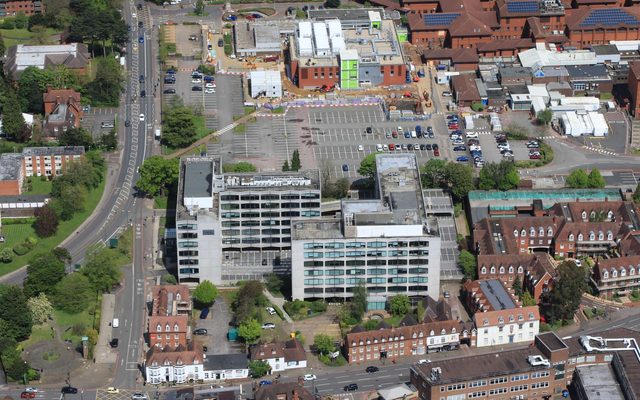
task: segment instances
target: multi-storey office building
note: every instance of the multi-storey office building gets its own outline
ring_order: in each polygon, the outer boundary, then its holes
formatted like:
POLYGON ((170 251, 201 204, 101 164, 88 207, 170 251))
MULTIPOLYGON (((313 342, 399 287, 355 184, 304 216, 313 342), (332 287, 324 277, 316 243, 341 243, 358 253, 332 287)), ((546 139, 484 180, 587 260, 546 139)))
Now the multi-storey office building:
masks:
POLYGON ((235 282, 239 280, 258 279, 274 271, 288 272, 291 264, 291 220, 320 217, 320 187, 318 171, 308 171, 264 174, 248 173, 221 174, 219 160, 209 157, 190 157, 181 159, 176 222, 178 272, 181 283, 196 284, 205 279, 218 284, 235 282))
POLYGON ((403 294, 416 297, 439 297, 440 259, 440 241, 436 220, 426 217, 424 201, 420 183, 416 159, 413 154, 383 154, 376 157, 377 170, 376 185, 378 200, 343 200, 339 217, 294 221, 292 227, 292 291, 294 299, 324 299, 352 297, 355 286, 365 285, 368 295, 368 309, 383 309, 388 296, 403 294))

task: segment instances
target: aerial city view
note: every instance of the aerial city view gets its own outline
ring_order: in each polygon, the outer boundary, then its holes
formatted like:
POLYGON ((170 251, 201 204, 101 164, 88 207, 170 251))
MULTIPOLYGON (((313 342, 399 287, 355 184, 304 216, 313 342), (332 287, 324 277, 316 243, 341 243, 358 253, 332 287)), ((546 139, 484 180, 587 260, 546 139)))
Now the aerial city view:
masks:
POLYGON ((0 400, 552 400, 631 400, 640 399, 640 0, 0 0, 0 400))

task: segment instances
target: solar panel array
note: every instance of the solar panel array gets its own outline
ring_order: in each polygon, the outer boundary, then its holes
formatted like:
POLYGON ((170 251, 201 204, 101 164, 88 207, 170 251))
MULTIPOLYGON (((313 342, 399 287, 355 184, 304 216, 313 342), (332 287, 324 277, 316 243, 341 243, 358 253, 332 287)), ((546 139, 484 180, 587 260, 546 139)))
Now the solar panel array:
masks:
POLYGON ((631 25, 640 25, 640 21, 634 16, 623 10, 615 8, 609 9, 604 8, 602 9, 593 9, 587 18, 585 18, 579 25, 580 27, 599 26, 597 25, 604 26, 631 25))
POLYGON ((532 1, 515 1, 506 3, 507 7, 507 11, 513 13, 530 13, 539 11, 539 7, 538 2, 532 1))
POLYGON ((442 13, 438 14, 425 14, 423 17, 424 23, 425 25, 444 26, 449 25, 457 18, 462 14, 459 13, 442 13))

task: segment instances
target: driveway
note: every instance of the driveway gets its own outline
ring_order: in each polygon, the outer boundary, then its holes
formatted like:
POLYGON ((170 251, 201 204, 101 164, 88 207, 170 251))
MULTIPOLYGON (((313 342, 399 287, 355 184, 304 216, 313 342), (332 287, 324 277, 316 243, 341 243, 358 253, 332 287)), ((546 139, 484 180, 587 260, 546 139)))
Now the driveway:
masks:
POLYGON ((214 305, 210 307, 211 309, 207 319, 197 319, 196 328, 206 328, 209 334, 205 336, 192 336, 196 341, 208 347, 208 354, 216 354, 243 353, 244 347, 240 342, 231 342, 227 340, 227 332, 230 327, 229 324, 232 318, 230 307, 222 296, 218 296, 214 305))

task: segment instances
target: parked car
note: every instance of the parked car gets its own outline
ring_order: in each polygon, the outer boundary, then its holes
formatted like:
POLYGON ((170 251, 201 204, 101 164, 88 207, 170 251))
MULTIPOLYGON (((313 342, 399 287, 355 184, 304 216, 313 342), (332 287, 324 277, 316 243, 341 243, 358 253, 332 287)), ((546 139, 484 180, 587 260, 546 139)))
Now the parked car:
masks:
POLYGON ((192 89, 192 91, 201 91, 204 89, 200 86, 193 86, 192 89))
POLYGON ((109 343, 110 347, 112 348, 116 348, 118 347, 119 339, 117 338, 112 338, 112 339, 109 343))
POLYGON ((262 325, 262 329, 275 329, 275 324, 273 323, 266 323, 262 325))
POLYGON ((393 144, 389 144, 389 149, 390 151, 394 151, 395 149, 395 144, 391 143, 393 144))
POLYGON ((395 131, 392 132, 392 137, 395 138, 397 138, 398 137, 398 133, 395 131))
POLYGON ((458 119, 458 116, 455 114, 449 114, 451 115, 447 115, 446 119, 449 120, 458 119))
POLYGON ((431 360, 429 359, 422 359, 418 361, 418 364, 423 365, 421 364, 426 364, 431 363, 431 360))
POLYGON ((28 387, 23 391, 37 393, 40 391, 37 388, 33 387, 28 387))
POLYGON ((199 329, 195 329, 193 332, 194 335, 207 335, 208 333, 207 329, 203 328, 197 328, 199 329))
POLYGON ((428 143, 427 145, 426 143, 426 150, 431 150, 433 149, 432 145, 428 143))
POLYGON ((468 132, 470 131, 466 132, 466 137, 469 138, 478 138, 478 133, 476 132, 468 132))
POLYGON ((379 371, 379 368, 376 366, 369 366, 366 368, 366 372, 369 373, 374 373, 379 371))
POLYGON ((364 146, 362 145, 358 145, 358 151, 364 151, 364 146))
POLYGON ((451 97, 452 95, 453 94, 449 91, 443 91, 442 96, 447 97, 451 97))
POLYGON ((275 315, 276 313, 275 309, 272 307, 266 307, 265 310, 271 315, 275 315))
POLYGON ((529 159, 541 159, 541 155, 539 154, 530 154, 529 157, 529 159))
POLYGON ((467 149, 468 148, 464 145, 458 145, 453 148, 454 151, 466 151, 467 149))
POLYGON ((106 391, 109 394, 117 394, 119 393, 119 389, 114 387, 108 387, 106 391))
POLYGON ((37 397, 35 392, 30 392, 24 391, 20 394, 20 398, 23 399, 29 399, 37 397))
POLYGON ((210 311, 210 307, 209 309, 208 307, 201 310, 199 318, 201 319, 205 319, 207 318, 210 311))
POLYGON ((259 386, 271 385, 272 383, 272 381, 268 380, 263 380, 259 382, 259 386))
POLYGON ((139 392, 131 395, 131 400, 147 400, 148 398, 146 394, 144 393, 139 393, 139 392))
POLYGON ((307 381, 312 381, 317 379, 316 375, 312 374, 305 374, 303 377, 304 380, 307 381))
POLYGON ((421 144, 419 145, 420 149, 421 150, 426 150, 426 144, 421 144))
MULTIPOLYGON (((347 164, 343 164, 342 167, 342 171, 344 172, 348 172, 349 170, 349 166, 347 164)), ((385 146, 383 148, 387 146, 385 144, 385 146)))
POLYGON ((372 132, 372 127, 369 126, 368 128, 367 126, 365 130, 367 134, 371 134, 372 132))
POLYGON ((538 142, 534 141, 531 141, 526 144, 527 148, 539 148, 540 146, 538 142))
POLYGON ((439 149, 434 149, 434 156, 439 157, 440 155, 439 149))
POLYGON ((469 157, 465 156, 460 156, 456 158, 456 161, 459 162, 467 162, 469 161, 469 157))
POLYGON ((408 144, 407 147, 408 150, 413 150, 413 144, 408 144))
POLYGON ((407 138, 411 138, 411 133, 407 131, 408 132, 404 132, 404 137, 407 138))
POLYGON ((165 94, 175 94, 176 92, 176 90, 172 88, 168 89, 166 89, 162 92, 165 94))
POLYGON ((144 44, 144 36, 140 36, 138 39, 138 42, 142 44, 143 42, 144 44))

